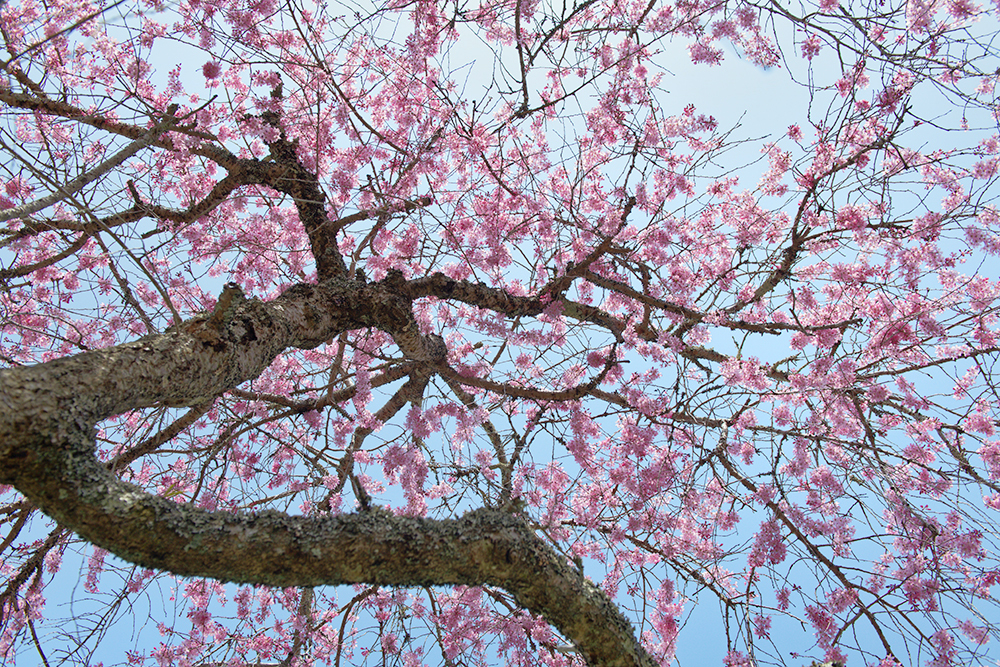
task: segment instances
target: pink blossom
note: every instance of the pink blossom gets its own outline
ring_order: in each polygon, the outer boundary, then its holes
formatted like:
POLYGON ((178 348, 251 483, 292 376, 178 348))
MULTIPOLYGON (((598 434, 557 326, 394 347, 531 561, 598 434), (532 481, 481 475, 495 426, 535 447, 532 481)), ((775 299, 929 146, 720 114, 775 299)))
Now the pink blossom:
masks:
MULTIPOLYGON (((744 624, 727 637, 725 664, 750 667, 772 639, 785 662, 880 660, 882 649, 854 630, 869 611, 899 655, 929 656, 937 667, 975 662, 998 632, 989 619, 1000 571, 992 546, 1000 473, 994 358, 1000 339, 998 156, 994 75, 974 57, 994 41, 992 15, 969 0, 850 3, 821 0, 795 18, 748 3, 583 1, 564 11, 552 2, 377 3, 361 13, 272 0, 140 1, 137 11, 95 21, 90 3, 20 1, 0 6, 9 61, 1 92, 5 137, 0 208, 43 207, 2 222, 0 373, 28 380, 111 357, 89 383, 62 374, 70 417, 73 457, 93 450, 104 487, 127 481, 104 505, 137 500, 230 528, 231 539, 268 542, 268 525, 288 529, 304 562, 339 538, 327 528, 374 524, 391 545, 398 526, 461 540, 452 576, 433 566, 434 550, 409 559, 412 572, 371 574, 352 554, 279 572, 263 561, 225 575, 263 585, 237 587, 140 568, 75 545, 105 525, 96 508, 83 522, 18 472, 2 487, 8 528, 0 572, 14 584, 0 635, 0 663, 34 653, 31 619, 45 651, 67 614, 42 595, 85 563, 85 593, 109 609, 149 609, 163 644, 119 650, 130 664, 315 663, 577 665, 587 637, 531 597, 552 583, 564 598, 621 607, 649 658, 667 665, 685 648, 685 594, 724 598, 724 613, 744 624), (764 114, 722 73, 780 104, 781 117, 764 114), (218 296, 228 280, 240 284, 248 299, 226 311, 218 296), (71 531, 53 544, 38 505, 71 531), (529 555, 502 546, 520 531, 531 539, 529 555), (779 632, 789 619, 809 622, 805 636, 779 632), (482 519, 508 524, 511 531, 467 530, 482 519), (519 578, 497 575, 506 560, 519 563, 519 578), (539 562, 552 581, 528 581, 539 562), (357 581, 334 591, 321 581, 357 581)), ((194 559, 204 539, 158 546, 139 563, 194 559)), ((95 617, 92 639, 121 636, 113 614, 95 617)), ((38 408, 7 391, 4 416, 38 408)), ((630 644, 629 629, 612 618, 613 648, 630 644)))
POLYGON ((987 628, 975 624, 971 621, 967 620, 961 622, 959 626, 964 634, 971 640, 976 643, 981 645, 987 642, 989 638, 987 628))
POLYGON ((790 604, 790 592, 788 588, 782 588, 777 591, 776 596, 777 601, 779 610, 783 611, 789 608, 790 604))
POLYGON ((700 41, 688 46, 692 63, 704 63, 710 65, 717 65, 721 63, 723 58, 723 53, 721 49, 711 47, 709 43, 705 41, 700 41))
POLYGON ((754 634, 757 638, 764 639, 769 639, 772 620, 770 616, 766 616, 758 613, 753 620, 754 630, 754 634))
POLYGON ((221 71, 219 63, 215 61, 209 61, 204 64, 202 68, 202 73, 205 78, 210 80, 215 79, 220 75, 221 71))
POLYGON ((802 56, 808 60, 811 60, 817 56, 821 51, 822 47, 822 43, 817 35, 811 35, 803 41, 801 45, 801 50, 802 56))
POLYGON ((949 667, 954 664, 955 651, 954 646, 954 639, 950 632, 946 630, 940 630, 931 635, 931 643, 936 652, 935 658, 928 663, 931 667, 949 667))
POLYGON ((768 564, 777 564, 782 562, 786 555, 786 548, 783 542, 781 529, 777 521, 773 519, 762 524, 756 536, 754 545, 748 557, 748 567, 754 568, 764 566, 768 564))
POLYGON ((995 424, 992 416, 993 412, 990 408, 990 404, 983 402, 977 402, 975 411, 964 420, 964 427, 967 431, 975 433, 980 433, 987 436, 993 435, 995 431, 995 424))
POLYGON ((723 661, 723 665, 726 667, 752 667, 752 663, 749 659, 742 651, 732 650, 728 652, 723 661))
POLYGON ((98 593, 98 580, 104 568, 104 561, 109 552, 99 547, 94 547, 88 563, 88 572, 84 587, 87 592, 94 593, 98 593))

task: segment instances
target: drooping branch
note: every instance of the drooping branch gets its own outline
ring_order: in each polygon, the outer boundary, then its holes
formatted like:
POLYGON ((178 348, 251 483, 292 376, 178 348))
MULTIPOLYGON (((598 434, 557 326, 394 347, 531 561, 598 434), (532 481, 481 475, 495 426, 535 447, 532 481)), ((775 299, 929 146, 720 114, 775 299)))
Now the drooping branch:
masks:
POLYGON ((494 585, 509 591, 530 612, 541 615, 575 643, 590 665, 629 666, 654 664, 635 638, 630 624, 604 595, 577 570, 562 559, 517 516, 485 508, 448 521, 395 516, 381 509, 330 517, 295 517, 272 511, 242 515, 206 511, 155 496, 113 477, 94 457, 92 444, 81 429, 73 429, 63 441, 39 435, 31 462, 19 466, 14 481, 18 488, 45 512, 90 541, 136 564, 182 575, 210 577, 218 580, 286 587, 367 583, 404 586, 453 585, 494 585))

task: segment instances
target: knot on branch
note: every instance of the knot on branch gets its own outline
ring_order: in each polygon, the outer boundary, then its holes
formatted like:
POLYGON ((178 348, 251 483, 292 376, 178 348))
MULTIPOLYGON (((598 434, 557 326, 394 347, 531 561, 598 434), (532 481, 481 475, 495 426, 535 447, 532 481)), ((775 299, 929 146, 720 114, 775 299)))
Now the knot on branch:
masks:
POLYGON ((417 324, 413 322, 407 326, 391 333, 394 340, 404 354, 411 359, 433 365, 437 365, 444 362, 447 357, 447 346, 441 335, 433 334, 424 335, 420 333, 417 324))
POLYGON ((424 337, 424 346, 428 356, 427 360, 434 364, 446 361, 448 351, 447 346, 443 337, 437 334, 430 334, 424 337))

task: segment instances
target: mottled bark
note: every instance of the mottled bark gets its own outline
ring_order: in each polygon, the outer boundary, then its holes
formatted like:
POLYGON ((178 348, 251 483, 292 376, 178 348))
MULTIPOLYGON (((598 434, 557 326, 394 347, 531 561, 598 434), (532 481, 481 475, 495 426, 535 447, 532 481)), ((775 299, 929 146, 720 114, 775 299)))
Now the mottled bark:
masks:
MULTIPOLYGON (((575 644, 589 665, 627 666, 656 664, 636 640, 632 627, 610 600, 530 529, 521 517, 506 511, 485 508, 448 521, 399 517, 378 508, 356 514, 327 517, 291 516, 272 511, 250 514, 211 512, 156 496, 117 478, 95 456, 94 428, 100 420, 125 411, 157 404, 195 405, 259 375, 283 349, 314 347, 348 329, 373 327, 389 332, 407 356, 429 365, 440 364, 446 351, 440 337, 420 335, 412 315, 410 294, 399 274, 392 274, 383 282, 371 284, 334 278, 318 286, 297 285, 270 303, 240 299, 231 288, 214 313, 183 322, 167 332, 105 350, 95 351, 35 366, 0 370, 0 482, 13 485, 48 515, 90 541, 133 563, 182 575, 275 586, 308 586, 365 583, 406 586, 491 584, 509 591, 526 610, 542 616, 575 644)), ((455 292, 486 297, 482 287, 455 284, 455 292)))

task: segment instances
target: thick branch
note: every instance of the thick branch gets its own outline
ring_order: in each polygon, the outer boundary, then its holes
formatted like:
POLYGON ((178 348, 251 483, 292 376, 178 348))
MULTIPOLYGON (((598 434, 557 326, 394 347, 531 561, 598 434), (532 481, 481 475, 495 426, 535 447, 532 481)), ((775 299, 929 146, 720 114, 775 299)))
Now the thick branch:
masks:
POLYGON ((295 517, 272 511, 251 515, 210 512, 155 496, 113 477, 93 455, 92 442, 80 429, 74 429, 63 442, 37 441, 32 463, 20 466, 14 483, 47 514, 92 542, 142 566, 182 575, 283 587, 367 583, 402 586, 460 585, 495 585, 511 592, 523 607, 544 617, 575 643, 590 665, 629 666, 654 664, 636 640, 630 624, 603 594, 529 529, 522 519, 502 511, 482 509, 448 521, 395 516, 381 509, 331 517, 295 517))
POLYGON ((472 305, 502 313, 512 318, 527 315, 536 315, 542 312, 545 307, 541 300, 536 297, 514 296, 501 289, 490 287, 485 284, 453 279, 440 272, 437 272, 429 276, 410 280, 403 287, 407 296, 414 299, 431 296, 443 299, 455 300, 472 305))
POLYGON ((432 336, 416 338, 409 299, 394 290, 393 280, 370 284, 336 278, 317 286, 297 285, 269 304, 254 300, 231 304, 209 316, 186 321, 166 332, 130 343, 30 367, 0 370, 0 483, 10 483, 48 515, 90 541, 133 563, 182 575, 284 587, 366 583, 404 586, 491 585, 507 589, 527 611, 542 616, 575 644, 590 665, 654 666, 629 624, 614 604, 517 516, 485 508, 448 521, 399 517, 376 508, 359 514, 330 517, 298 517, 272 511, 252 515, 211 512, 156 496, 117 478, 95 456, 95 423, 117 413, 156 404, 192 405, 259 375, 283 349, 314 347, 348 329, 374 327, 416 342, 427 364, 439 359, 443 342, 432 336))
POLYGON ((0 370, 0 463, 21 438, 36 432, 63 432, 63 422, 91 424, 124 411, 160 404, 173 406, 194 405, 258 376, 283 351, 290 348, 311 349, 349 329, 376 327, 391 333, 409 326, 412 320, 408 302, 382 285, 335 279, 318 286, 296 285, 268 304, 254 299, 235 306, 223 318, 197 317, 170 328, 165 334, 151 335, 123 345, 56 360, 38 366, 0 370))
MULTIPOLYGON (((299 216, 310 242, 312 253, 316 261, 318 278, 322 280, 335 276, 346 276, 347 269, 336 243, 336 226, 332 224, 326 210, 326 196, 320 187, 317 176, 302 165, 297 154, 297 142, 288 141, 282 132, 280 139, 270 143, 270 158, 273 162, 264 182, 271 187, 292 197, 299 216)), ((277 119, 265 119, 277 127, 277 119)))

